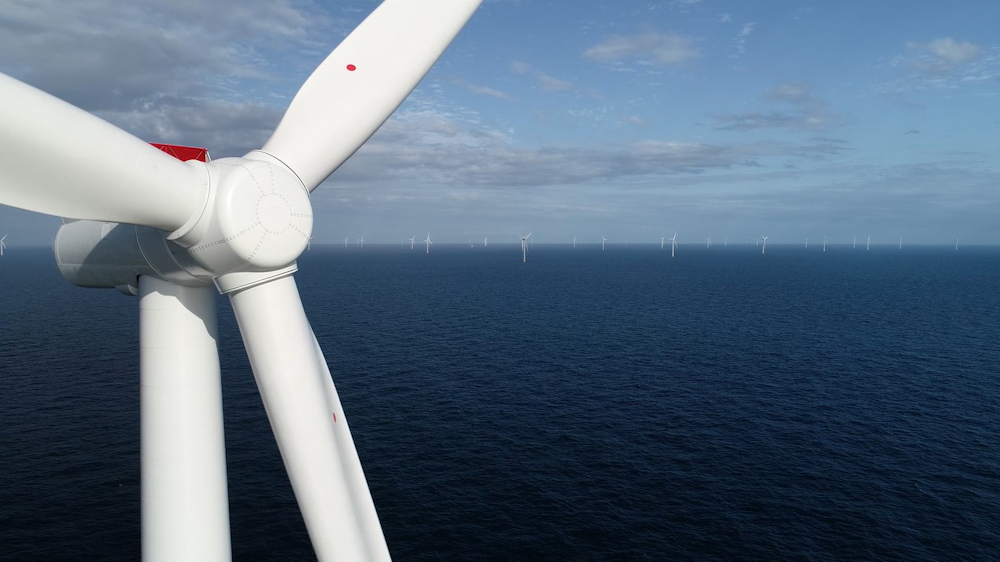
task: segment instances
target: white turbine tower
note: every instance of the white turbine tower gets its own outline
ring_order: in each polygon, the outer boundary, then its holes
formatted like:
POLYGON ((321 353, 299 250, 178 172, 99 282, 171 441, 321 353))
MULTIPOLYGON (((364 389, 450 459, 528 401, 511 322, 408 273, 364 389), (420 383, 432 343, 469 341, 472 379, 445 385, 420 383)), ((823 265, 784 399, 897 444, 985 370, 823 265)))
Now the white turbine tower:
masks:
POLYGON ((677 234, 676 231, 673 236, 670 240, 672 244, 671 253, 671 258, 675 257, 676 242, 676 238, 677 234))
POLYGON ((576 248, 577 241, 577 237, 576 234, 573 238, 573 248, 576 248))
MULTIPOLYGON (((0 239, 0 256, 3 256, 5 248, 6 248, 5 240, 8 234, 4 234, 0 239)), ((956 244, 956 250, 957 248, 957 242, 956 244)))
POLYGON ((318 561, 389 560, 390 555, 341 403, 295 285, 296 260, 306 248, 314 224, 310 193, 348 159, 402 103, 479 6, 481 0, 385 0, 320 64, 298 92, 273 133, 260 150, 209 162, 203 150, 198 160, 182 161, 87 112, 0 73, 0 204, 77 220, 63 223, 54 244, 60 271, 72 284, 111 288, 139 296, 141 523, 142 560, 231 560, 231 550, 220 369, 216 339, 215 290, 229 296, 257 385, 318 561))
POLYGON ((602 234, 602 250, 605 250, 607 238, 602 234))
POLYGON ((415 246, 415 235, 408 240, 411 242, 411 250, 413 250, 415 246))
POLYGON ((521 245, 523 257, 523 263, 526 263, 527 241, 531 236, 533 232, 530 232, 526 235, 520 235, 521 245))
POLYGON ((427 236, 423 242, 424 244, 425 242, 426 252, 424 252, 429 254, 429 247, 433 244, 430 238, 430 235, 428 231, 427 236))
POLYGON ((871 238, 870 233, 867 237, 866 247, 866 251, 870 250, 870 242, 871 238))
POLYGON ((822 242, 823 242, 823 246, 822 251, 825 252, 826 250, 827 243, 828 241, 826 236, 824 235, 822 242))
POLYGON ((762 245, 761 247, 762 251, 762 256, 766 251, 766 241, 768 237, 763 235, 761 235, 762 245))
POLYGON ((488 247, 488 237, 484 237, 484 247, 488 247))
POLYGON ((665 242, 666 238, 664 237, 660 237, 661 242, 661 246, 660 249, 663 250, 665 245, 665 242))

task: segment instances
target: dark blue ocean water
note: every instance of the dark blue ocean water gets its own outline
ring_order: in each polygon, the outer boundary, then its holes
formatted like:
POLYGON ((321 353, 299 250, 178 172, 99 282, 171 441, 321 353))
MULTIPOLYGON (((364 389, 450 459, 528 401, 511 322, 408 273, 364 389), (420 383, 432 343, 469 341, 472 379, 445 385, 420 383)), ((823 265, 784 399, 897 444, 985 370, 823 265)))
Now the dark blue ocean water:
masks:
MULTIPOLYGON (((431 254, 397 247, 314 247, 301 258, 297 282, 345 407, 395 560, 997 560, 1000 554, 1000 249, 831 249, 827 252, 771 245, 763 257, 752 248, 681 248, 673 261, 658 246, 599 249, 535 246, 523 265, 518 247, 433 247, 431 254)), ((139 556, 137 301, 111 291, 75 289, 58 276, 50 251, 18 249, 0 258, 0 560, 136 560, 139 556)), ((220 298, 220 323, 234 556, 236 560, 308 560, 312 553, 226 300, 220 298)))

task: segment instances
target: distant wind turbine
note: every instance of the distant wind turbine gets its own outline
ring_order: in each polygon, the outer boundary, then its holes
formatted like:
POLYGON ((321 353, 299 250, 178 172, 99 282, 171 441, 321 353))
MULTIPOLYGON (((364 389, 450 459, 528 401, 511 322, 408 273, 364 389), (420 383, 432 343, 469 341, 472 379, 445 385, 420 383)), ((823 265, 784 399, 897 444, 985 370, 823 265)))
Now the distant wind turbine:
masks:
POLYGON ((670 238, 671 243, 672 241, 671 256, 672 258, 675 257, 676 239, 677 234, 675 231, 674 236, 670 238))
POLYGON ((661 243, 661 248, 659 249, 663 250, 664 248, 666 238, 664 237, 660 237, 661 243))
POLYGON ((520 235, 521 240, 521 244, 523 257, 523 263, 526 263, 527 241, 529 239, 533 232, 530 232, 526 235, 520 235))
POLYGON ((805 241, 805 248, 808 248, 808 238, 806 238, 805 241))
POLYGON ((363 234, 360 238, 356 238, 356 241, 360 248, 363 248, 364 242, 363 234))
POLYGON ((870 250, 870 240, 871 238, 870 233, 867 237, 866 247, 866 251, 870 250))
POLYGON ((313 236, 310 236, 307 241, 307 251, 311 249, 311 242, 313 238, 313 236))
POLYGON ((711 248, 711 237, 707 237, 706 240, 706 246, 707 248, 711 248))
POLYGON ((408 240, 411 242, 411 250, 413 250, 415 245, 415 235, 408 240))
POLYGON ((762 255, 765 253, 766 249, 766 241, 768 237, 762 234, 761 237, 762 243, 763 241, 762 250, 762 255))
POLYGON ((429 246, 433 244, 430 238, 429 231, 426 238, 424 242, 426 247, 426 252, 424 252, 429 254, 429 246))
POLYGON ((823 247, 822 251, 825 252, 826 250, 827 242, 827 238, 824 234, 823 241, 823 247))
POLYGON ((488 237, 484 237, 484 247, 488 247, 488 237))
POLYGON ((573 238, 573 248, 576 248, 577 241, 577 237, 576 234, 573 238))
POLYGON ((606 237, 602 234, 602 250, 605 250, 606 248, 606 241, 607 241, 606 237))
POLYGON ((902 247, 902 238, 900 235, 899 240, 899 248, 901 251, 902 247))
POLYGON ((345 237, 343 240, 344 242, 345 248, 348 248, 349 244, 349 237, 345 237))
POLYGON ((0 256, 3 256, 4 251, 6 247, 5 240, 8 234, 4 234, 0 239, 0 256))
POLYGON ((854 235, 853 245, 853 249, 856 249, 857 241, 857 237, 858 236, 854 235))
MULTIPOLYGON (((955 250, 958 250, 959 243, 959 239, 960 238, 956 237, 955 246, 955 250)), ((0 247, 0 255, 2 255, 2 247, 0 247)), ((2 245, 2 239, 0 239, 0 245, 2 245)))

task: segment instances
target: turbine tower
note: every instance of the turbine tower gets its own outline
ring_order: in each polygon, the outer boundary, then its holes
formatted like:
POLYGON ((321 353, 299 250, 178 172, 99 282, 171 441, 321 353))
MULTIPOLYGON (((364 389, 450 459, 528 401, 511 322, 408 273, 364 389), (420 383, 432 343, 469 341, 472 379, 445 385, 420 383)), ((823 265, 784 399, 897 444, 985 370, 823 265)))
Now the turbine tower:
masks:
MULTIPOLYGON (((6 248, 5 240, 8 234, 4 234, 0 239, 0 256, 3 256, 5 248, 6 248)), ((956 250, 957 248, 957 242, 956 244, 956 250)))
POLYGON ((822 251, 825 252, 826 250, 827 243, 828 241, 826 236, 824 235, 822 242, 823 242, 823 246, 822 251))
POLYGON ((602 250, 605 250, 606 246, 606 241, 607 241, 606 237, 602 234, 602 250))
POLYGON ((762 255, 765 253, 766 249, 766 241, 768 237, 762 234, 761 237, 762 242, 763 242, 761 247, 762 251, 762 255))
POLYGON ((899 240, 899 248, 901 251, 902 247, 902 238, 900 235, 899 240))
POLYGON ((806 238, 805 241, 805 248, 808 248, 808 238, 806 238))
POLYGON ((424 243, 425 243, 426 248, 426 252, 424 252, 429 254, 429 247, 433 244, 430 238, 430 235, 428 231, 427 236, 423 242, 424 243))
POLYGON ((488 237, 484 237, 484 247, 488 247, 488 237))
POLYGON ((228 560, 232 559, 222 406, 222 388, 216 333, 216 290, 229 297, 261 397, 318 561, 389 560, 390 555, 347 421, 326 361, 304 311, 293 275, 312 232, 314 215, 309 194, 349 158, 401 104, 476 10, 482 0, 384 1, 335 49, 306 80, 265 145, 242 156, 211 161, 203 148, 187 163, 80 109, 0 73, 0 204, 72 219, 61 226, 54 245, 64 277, 78 286, 113 288, 139 297, 141 530, 143 560, 228 560), (98 253, 107 259, 86 259, 98 253))
POLYGON ((521 245, 523 257, 523 263, 526 263, 527 241, 529 239, 533 232, 530 232, 526 235, 521 235, 520 237, 521 241, 521 245))
POLYGON ((664 248, 666 238, 664 237, 660 237, 661 242, 661 246, 660 249, 663 250, 664 248))
POLYGON ((866 251, 870 250, 870 242, 871 238, 870 233, 867 237, 866 247, 866 251))
POLYGON ((577 237, 575 234, 572 241, 573 245, 573 248, 576 248, 577 241, 577 237))
MULTIPOLYGON (((958 250, 959 243, 959 239, 960 238, 956 237, 955 246, 955 250, 958 250)), ((0 247, 0 255, 2 255, 2 247, 0 247)), ((0 239, 0 245, 2 245, 2 239, 0 239)))
POLYGON ((856 249, 857 241, 857 237, 858 236, 854 235, 853 242, 853 248, 851 249, 856 249))
POLYGON ((415 235, 408 240, 411 242, 411 250, 413 250, 415 246, 415 235))
POLYGON ((671 258, 675 257, 676 242, 676 238, 677 234, 676 231, 673 236, 670 240, 672 244, 671 253, 671 258))

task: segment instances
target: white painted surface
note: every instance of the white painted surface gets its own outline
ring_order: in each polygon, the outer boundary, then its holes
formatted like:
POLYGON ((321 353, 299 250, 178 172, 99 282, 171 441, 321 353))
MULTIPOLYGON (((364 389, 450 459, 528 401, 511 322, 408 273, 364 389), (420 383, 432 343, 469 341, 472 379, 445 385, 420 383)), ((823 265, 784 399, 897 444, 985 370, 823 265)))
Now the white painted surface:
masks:
POLYGON ((140 277, 140 437, 142 513, 142 558, 144 562, 191 561, 223 561, 231 559, 228 500, 220 372, 216 340, 215 292, 210 287, 183 287, 145 275, 140 277))

